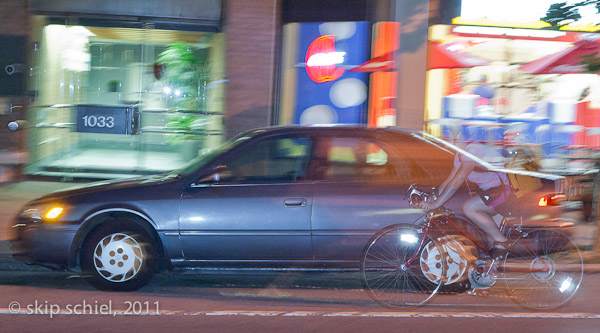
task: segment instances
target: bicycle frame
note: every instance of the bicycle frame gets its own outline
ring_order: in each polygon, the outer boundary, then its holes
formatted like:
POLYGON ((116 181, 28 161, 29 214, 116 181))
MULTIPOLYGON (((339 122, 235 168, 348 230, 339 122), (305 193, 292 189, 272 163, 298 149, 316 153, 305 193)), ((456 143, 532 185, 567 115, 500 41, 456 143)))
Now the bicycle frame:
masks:
MULTIPOLYGON (((496 285, 500 279, 504 282, 502 287, 509 297, 524 308, 535 310, 557 308, 565 305, 573 299, 580 287, 583 276, 583 259, 577 246, 568 236, 552 228, 523 229, 522 217, 513 219, 504 215, 499 229, 510 241, 498 255, 489 252, 487 239, 478 236, 487 235, 474 224, 475 232, 451 211, 443 208, 426 212, 418 228, 413 224, 402 223, 384 228, 373 236, 365 249, 361 263, 362 279, 371 298, 384 305, 394 307, 407 307, 423 305, 435 295, 443 285, 456 284, 460 291, 467 287, 471 288, 471 294, 476 295, 478 289, 486 290, 496 285), (405 232, 411 234, 411 238, 405 238, 405 232)), ((420 208, 419 202, 435 202, 436 191, 425 192, 411 185, 409 203, 414 208, 420 208)))
MULTIPOLYGON (((424 235, 421 239, 418 249, 407 262, 409 266, 419 255, 425 245, 425 241, 430 232, 435 232, 434 236, 439 237, 438 235, 445 237, 450 235, 447 231, 448 227, 443 226, 448 224, 473 243, 479 249, 487 253, 488 249, 487 245, 475 238, 472 234, 457 223, 454 219, 454 214, 449 210, 443 207, 441 207, 435 210, 427 212, 425 219, 425 225, 421 231, 424 235), (444 221, 440 221, 440 217, 444 217, 444 221)), ((417 197, 424 202, 437 199, 437 194, 434 192, 432 193, 421 190, 414 184, 409 187, 408 193, 410 205, 413 206, 413 197, 417 197)), ((504 234, 506 238, 510 239, 514 231, 518 238, 523 238, 523 233, 520 228, 520 225, 514 226, 508 225, 507 219, 504 215, 499 230, 504 234)), ((484 270, 473 262, 468 262, 468 265, 473 267, 480 273, 485 273, 484 270)), ((524 244, 531 253, 535 253, 535 249, 528 243, 524 244)), ((547 270, 548 267, 544 262, 544 268, 539 271, 547 270)), ((496 258, 492 258, 491 264, 495 263, 496 258)))
MULTIPOLYGON (((430 215, 425 217, 425 224, 422 230, 423 236, 420 241, 418 249, 407 262, 408 266, 419 256, 421 251, 426 244, 427 236, 433 233, 436 238, 450 236, 445 225, 450 225, 453 229, 458 231, 460 235, 465 237, 470 241, 478 248, 486 253, 488 250, 488 246, 476 238, 468 231, 456 222, 453 215, 449 214, 437 214, 433 211, 428 213, 430 215), (439 221, 441 216, 445 217, 445 222, 439 221)), ((510 237, 512 232, 518 233, 518 237, 523 237, 523 232, 517 228, 508 225, 507 220, 504 216, 500 226, 500 230, 507 238, 510 237)), ((476 270, 480 273, 489 273, 493 265, 489 265, 487 272, 480 266, 469 260, 468 265, 476 270)), ((544 267, 534 271, 529 268, 528 272, 543 272, 549 268, 544 261, 544 267)), ((535 251, 531 245, 526 243, 527 248, 534 253, 535 251)), ((496 258, 492 258, 492 264, 496 261, 496 258)), ((441 211, 446 210, 442 208, 441 211)))

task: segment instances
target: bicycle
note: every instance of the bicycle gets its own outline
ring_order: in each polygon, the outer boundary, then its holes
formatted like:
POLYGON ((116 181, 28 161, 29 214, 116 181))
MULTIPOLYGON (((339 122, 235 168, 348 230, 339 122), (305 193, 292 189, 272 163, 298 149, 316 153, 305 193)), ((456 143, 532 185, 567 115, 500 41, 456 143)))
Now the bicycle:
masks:
MULTIPOLYGON (((480 290, 486 290, 496 285, 498 281, 504 281, 504 289, 509 297, 522 307, 532 310, 550 310, 566 305, 577 294, 583 278, 583 260, 577 245, 564 233, 551 229, 535 229, 527 230, 522 227, 522 218, 503 217, 500 227, 501 232, 509 239, 511 244, 499 257, 490 256, 486 242, 469 232, 452 211, 442 207, 426 213, 421 224, 396 224, 383 229, 374 235, 365 248, 361 263, 362 282, 371 298, 384 306, 396 308, 422 306, 443 288, 447 288, 461 284, 473 294, 477 295, 480 290)), ((416 209, 418 202, 435 200, 437 194, 420 189, 413 184, 408 191, 410 205, 416 209)))

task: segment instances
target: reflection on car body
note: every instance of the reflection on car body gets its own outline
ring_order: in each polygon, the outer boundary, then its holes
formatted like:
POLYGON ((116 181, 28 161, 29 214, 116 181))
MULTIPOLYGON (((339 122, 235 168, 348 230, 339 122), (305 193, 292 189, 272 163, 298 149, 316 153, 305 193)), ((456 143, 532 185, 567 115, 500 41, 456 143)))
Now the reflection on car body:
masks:
MULTIPOLYGON (((422 220, 423 212, 410 206, 404 194, 412 183, 437 187, 449 175, 457 147, 423 133, 407 130, 358 127, 276 127, 249 131, 209 154, 198 158, 182 169, 165 175, 99 183, 47 195, 28 203, 16 218, 13 246, 17 259, 58 269, 82 270, 89 274, 89 281, 99 289, 134 290, 146 284, 156 270, 236 268, 336 270, 359 269, 361 257, 369 240, 379 230, 398 223, 415 223, 422 220)), ((537 207, 540 196, 556 193, 561 177, 530 173, 529 177, 539 177, 545 186, 521 203, 529 214, 523 218, 523 226, 567 228, 572 224, 559 219, 560 206, 537 207)), ((471 194, 466 183, 457 198, 446 205, 460 215, 460 198, 471 194)))

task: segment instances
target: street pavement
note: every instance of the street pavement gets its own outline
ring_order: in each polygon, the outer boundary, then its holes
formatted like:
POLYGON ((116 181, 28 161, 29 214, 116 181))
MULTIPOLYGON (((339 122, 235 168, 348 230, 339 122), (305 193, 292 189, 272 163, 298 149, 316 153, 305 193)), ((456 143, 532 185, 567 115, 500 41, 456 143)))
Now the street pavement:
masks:
POLYGON ((421 308, 386 308, 373 301, 363 289, 358 273, 285 272, 257 274, 248 272, 232 274, 157 274, 148 285, 135 292, 106 292, 95 289, 80 277, 58 272, 3 271, 0 275, 0 320, 2 332, 53 331, 120 331, 167 332, 173 331, 232 332, 398 332, 487 332, 597 332, 600 312, 596 305, 600 294, 600 273, 587 274, 577 296, 565 308, 529 311, 518 306, 506 294, 502 284, 476 296, 468 293, 438 293, 421 308))
MULTIPOLYGON (((80 185, 80 183, 37 181, 23 181, 23 182, 0 184, 0 271, 5 270, 46 270, 45 268, 24 264, 13 259, 9 246, 11 234, 12 219, 17 213, 20 208, 27 202, 35 198, 48 193, 80 185)), ((597 228, 597 224, 583 222, 581 211, 573 209, 566 213, 567 218, 578 221, 574 234, 574 240, 580 247, 584 255, 587 270, 600 271, 600 258, 594 249, 594 241, 597 228)))

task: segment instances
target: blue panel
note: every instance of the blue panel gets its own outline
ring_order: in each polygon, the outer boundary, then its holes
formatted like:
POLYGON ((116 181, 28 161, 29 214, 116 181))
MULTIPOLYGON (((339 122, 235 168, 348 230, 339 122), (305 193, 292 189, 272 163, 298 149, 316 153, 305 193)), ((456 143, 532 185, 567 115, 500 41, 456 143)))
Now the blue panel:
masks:
MULTIPOLYGON (((321 83, 316 83, 310 79, 304 66, 297 66, 297 77, 296 104, 294 112, 294 123, 299 124, 303 112, 313 106, 322 105, 324 109, 330 108, 335 114, 331 117, 326 116, 322 119, 332 119, 332 122, 351 124, 366 123, 368 96, 368 74, 360 72, 355 73, 348 70, 369 60, 369 45, 368 22, 340 22, 335 24, 344 24, 346 28, 354 26, 355 32, 349 37, 341 35, 335 37, 335 52, 346 52, 343 63, 335 66, 339 68, 347 68, 338 80, 321 83), (365 100, 356 105, 336 105, 330 98, 330 91, 333 86, 347 79, 359 79, 364 85, 365 100)), ((306 53, 310 44, 321 35, 319 28, 323 23, 301 23, 300 25, 298 42, 299 42, 296 64, 304 64, 306 53)), ((321 30, 327 34, 325 29, 321 30)), ((333 23, 325 23, 328 25, 333 23)))

